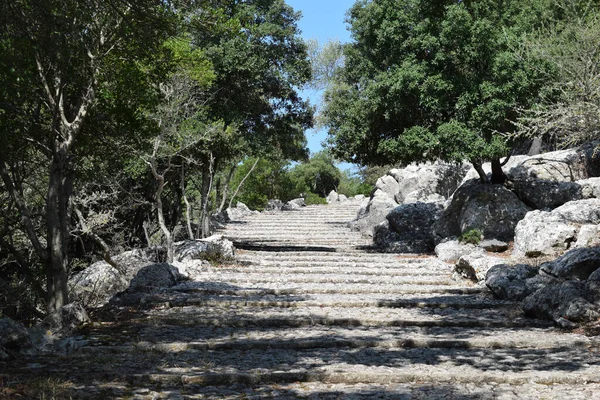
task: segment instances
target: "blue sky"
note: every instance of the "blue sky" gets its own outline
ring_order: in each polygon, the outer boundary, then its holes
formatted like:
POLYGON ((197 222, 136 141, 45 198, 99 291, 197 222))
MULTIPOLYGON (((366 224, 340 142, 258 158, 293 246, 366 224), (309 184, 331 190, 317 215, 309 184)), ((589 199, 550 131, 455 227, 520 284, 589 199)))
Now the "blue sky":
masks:
MULTIPOLYGON (((297 11, 302 12, 302 17, 298 23, 299 28, 302 32, 302 37, 306 39, 317 38, 321 44, 329 40, 336 39, 347 43, 350 39, 350 35, 346 28, 345 17, 346 12, 354 4, 355 0, 286 0, 286 2, 297 11)), ((321 131, 317 132, 307 131, 308 146, 312 154, 322 149, 321 143, 326 137, 326 131, 321 131)), ((303 97, 308 97, 314 105, 320 103, 320 94, 313 91, 302 91, 303 97)), ((339 167, 346 169, 351 166, 345 163, 339 167)))

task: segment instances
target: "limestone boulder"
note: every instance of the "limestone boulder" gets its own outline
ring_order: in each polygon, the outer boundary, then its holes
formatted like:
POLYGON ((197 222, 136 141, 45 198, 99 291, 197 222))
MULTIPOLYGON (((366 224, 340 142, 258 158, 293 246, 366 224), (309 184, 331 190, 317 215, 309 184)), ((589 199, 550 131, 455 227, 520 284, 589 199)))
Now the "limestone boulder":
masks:
POLYGON ((521 300, 533 292, 535 288, 527 284, 527 280, 534 277, 538 274, 538 268, 529 265, 521 264, 514 265, 504 264, 497 264, 489 269, 485 278, 485 284, 496 297, 502 299, 521 300))
POLYGON ((553 284, 546 285, 525 298, 522 305, 525 315, 538 318, 550 319, 560 323, 561 320, 566 320, 574 323, 593 320, 597 319, 600 315, 598 304, 593 292, 590 291, 585 281, 563 281, 565 282, 557 281, 553 284))
POLYGON ((235 252, 234 244, 230 240, 226 239, 221 235, 214 235, 208 238, 202 239, 181 241, 174 244, 174 260, 180 262, 188 260, 224 260, 233 259, 235 252))
POLYGON ((486 279, 486 275, 491 268, 497 265, 506 264, 506 259, 498 257, 490 256, 484 253, 476 252, 461 256, 455 265, 455 272, 464 278, 472 280, 476 282, 483 281, 486 279))
POLYGON ((362 207, 358 214, 356 219, 350 223, 351 228, 360 232, 368 236, 373 236, 375 226, 383 222, 389 212, 398 206, 398 203, 392 198, 388 196, 381 190, 376 190, 366 206, 362 207))
POLYGON ((304 198, 298 198, 289 201, 284 205, 282 209, 287 211, 292 210, 297 210, 303 208, 301 207, 306 207, 306 204, 304 198))
POLYGON ((120 272, 112 266, 104 261, 100 261, 93 264, 87 268, 73 275, 68 281, 71 298, 76 301, 87 307, 98 307, 106 304, 113 295, 128 288, 130 281, 141 268, 156 262, 155 255, 150 251, 135 249, 137 250, 128 251, 113 257, 115 261, 123 271, 124 273, 120 272))
POLYGON ((227 221, 239 221, 244 219, 250 216, 255 214, 256 212, 249 209, 245 204, 241 202, 237 202, 236 206, 228 208, 224 211, 227 221))
POLYGON ((379 247, 388 251, 407 253, 425 253, 433 251, 434 247, 432 232, 432 225, 442 210, 440 205, 429 203, 412 203, 398 206, 388 213, 386 217, 387 223, 385 222, 377 226, 374 236, 374 243, 379 247))
POLYGON ((580 227, 577 235, 577 239, 575 243, 572 247, 573 248, 595 247, 600 246, 600 225, 586 224, 580 227))
POLYGON ((523 220, 519 222, 515 230, 515 234, 513 255, 517 257, 528 257, 551 256, 559 255, 570 249, 575 242, 583 225, 600 225, 600 199, 593 198, 569 202, 551 211, 544 211, 536 210, 528 213, 523 220))
POLYGON ((500 253, 504 252, 509 249, 509 244, 505 242, 495 239, 488 239, 486 240, 482 240, 478 245, 478 247, 483 249, 486 251, 496 253, 500 253))
POLYGON ((145 266, 141 268, 131 281, 128 290, 131 291, 147 292, 157 288, 165 288, 174 286, 185 278, 175 266, 165 263, 158 263, 145 266))
POLYGON ((600 268, 600 247, 582 248, 571 250, 555 260, 545 263, 540 266, 540 271, 556 278, 575 280, 587 280, 591 274, 600 268))
POLYGON ((445 262, 452 263, 456 263, 462 256, 478 252, 483 254, 483 250, 477 246, 473 244, 462 243, 455 239, 450 239, 442 242, 437 245, 434 250, 438 259, 445 262))
POLYGON ((388 196, 393 198, 398 192, 400 187, 398 182, 392 175, 386 175, 381 177, 377 180, 375 185, 376 189, 382 192, 388 196))
POLYGON ((449 198, 459 185, 469 168, 467 164, 426 163, 428 164, 410 165, 403 169, 394 169, 390 171, 390 175, 394 176, 398 183, 398 191, 395 196, 395 200, 400 204, 404 203, 427 202, 439 202, 449 198))
POLYGON ((519 200, 515 194, 501 185, 491 185, 474 183, 465 185, 458 188, 452 197, 450 204, 433 226, 435 242, 440 244, 445 238, 456 237, 469 230, 476 229, 481 231, 485 239, 494 238, 504 240, 512 240, 518 222, 526 215, 529 209, 524 203, 519 200))

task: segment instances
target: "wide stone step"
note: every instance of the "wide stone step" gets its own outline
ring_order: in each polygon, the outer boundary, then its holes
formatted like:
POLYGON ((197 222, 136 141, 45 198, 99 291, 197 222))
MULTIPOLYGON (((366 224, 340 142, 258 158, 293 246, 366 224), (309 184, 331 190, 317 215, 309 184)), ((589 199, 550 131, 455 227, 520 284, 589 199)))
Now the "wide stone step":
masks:
POLYGON ((492 328, 422 327, 384 327, 354 328, 331 326, 296 327, 291 329, 273 327, 244 330, 228 327, 217 328, 201 326, 180 327, 167 325, 168 326, 142 326, 134 335, 136 341, 132 342, 132 335, 112 336, 113 343, 106 341, 103 327, 91 329, 88 334, 89 340, 87 344, 78 350, 77 354, 132 352, 136 349, 176 352, 188 350, 244 350, 274 348, 285 349, 344 348, 366 348, 370 347, 384 349, 413 348, 480 348, 484 349, 507 348, 532 348, 545 349, 578 348, 584 352, 590 352, 599 345, 598 340, 581 335, 566 335, 562 332, 545 328, 492 328))
POLYGON ((516 310, 503 308, 480 309, 475 312, 471 309, 437 308, 414 308, 368 307, 353 308, 341 307, 257 307, 247 306, 211 307, 186 306, 181 307, 150 309, 145 316, 157 325, 167 325, 188 326, 193 325, 218 326, 233 326, 241 328, 260 326, 286 327, 320 325, 376 327, 391 326, 482 327, 506 327, 551 326, 549 322, 533 320, 523 317, 516 310))
POLYGON ((451 268, 449 267, 443 269, 437 268, 432 268, 426 265, 414 265, 410 268, 401 268, 396 265, 380 266, 358 263, 350 265, 346 263, 312 263, 300 262, 294 263, 290 262, 284 263, 275 262, 269 263, 255 263, 249 262, 240 267, 233 267, 221 268, 211 272, 207 270, 207 274, 214 273, 220 274, 237 273, 245 273, 254 274, 259 273, 265 275, 278 275, 282 274, 303 276, 312 274, 325 275, 375 276, 433 276, 446 277, 450 276, 451 268))
POLYGON ((456 285, 457 282, 448 275, 442 276, 424 276, 420 275, 402 276, 385 275, 385 276, 351 274, 302 274, 304 275, 282 273, 277 275, 258 272, 254 273, 246 272, 236 273, 229 271, 223 273, 213 272, 198 273, 194 278, 198 281, 222 282, 234 285, 239 284, 268 284, 272 283, 277 284, 330 284, 330 283, 343 285, 350 284, 363 284, 378 285, 382 284, 393 285, 401 285, 405 284, 412 285, 456 285))
POLYGON ((271 283, 267 286, 259 283, 247 283, 235 285, 225 282, 188 282, 176 287, 176 290, 198 291, 208 293, 214 293, 240 296, 262 294, 285 295, 330 294, 347 294, 380 293, 391 295, 403 295, 419 293, 424 294, 430 293, 449 294, 469 294, 489 292, 487 288, 472 286, 467 286, 458 283, 452 286, 448 285, 430 285, 426 284, 418 285, 361 284, 346 284, 342 286, 335 283, 323 283, 316 285, 304 283, 271 283))
POLYGON ((115 355, 111 353, 98 353, 93 357, 67 356, 58 361, 49 360, 41 374, 55 376, 67 376, 75 382, 99 379, 125 380, 138 385, 157 383, 165 385, 227 385, 236 384, 255 385, 263 383, 320 382, 353 384, 360 383, 429 383, 433 384, 454 383, 487 384, 491 382, 511 384, 573 384, 600 383, 600 359, 597 352, 584 351, 580 348, 502 348, 493 350, 482 348, 399 348, 383 349, 375 347, 351 348, 336 348, 293 349, 267 348, 243 350, 184 349, 167 353, 150 348, 147 352, 140 349, 119 353, 119 368, 115 369, 115 355), (70 358, 76 358, 77 363, 69 363, 70 358))
POLYGON ((293 307, 326 307, 349 308, 370 307, 391 308, 458 308, 470 310, 515 307, 511 302, 494 299, 490 296, 478 295, 430 295, 426 296, 411 294, 396 298, 380 294, 372 294, 366 293, 358 295, 352 294, 323 294, 287 295, 280 296, 268 294, 241 296, 196 292, 196 293, 169 291, 146 297, 145 306, 160 307, 176 307, 193 305, 199 307, 259 307, 263 308, 276 307, 286 308, 293 307))

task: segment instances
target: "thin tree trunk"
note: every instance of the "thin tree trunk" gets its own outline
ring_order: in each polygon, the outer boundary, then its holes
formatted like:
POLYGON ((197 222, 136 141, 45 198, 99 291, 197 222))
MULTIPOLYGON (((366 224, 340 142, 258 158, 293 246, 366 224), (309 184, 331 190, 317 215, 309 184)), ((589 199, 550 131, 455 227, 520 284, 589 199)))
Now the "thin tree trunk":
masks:
POLYGON ((162 200, 162 194, 164 187, 165 183, 163 175, 156 175, 156 179, 158 184, 156 192, 156 198, 157 212, 158 222, 161 229, 164 235, 167 249, 167 262, 172 263, 174 258, 173 255, 173 244, 172 237, 171 233, 166 225, 164 217, 164 212, 162 200))
POLYGON ((210 222, 208 210, 210 193, 212 189, 212 182, 214 175, 214 158, 211 152, 209 157, 208 168, 204 168, 202 175, 201 198, 201 208, 199 226, 201 239, 210 236, 210 222))
POLYGON ((223 186, 223 193, 222 197, 217 213, 221 213, 223 211, 228 198, 229 190, 229 185, 237 167, 234 163, 229 172, 225 182, 223 186))
POLYGON ((244 177, 237 187, 232 196, 229 202, 229 206, 227 207, 231 208, 233 202, 239 191, 248 177, 249 177, 257 165, 260 159, 258 156, 257 158, 253 165, 246 175, 244 177))
POLYGON ((471 160, 471 162, 474 168, 478 174, 480 179, 481 183, 487 183, 488 181, 487 175, 483 169, 480 161, 471 160))
POLYGON ((186 227, 189 239, 192 240, 194 239, 194 235, 191 222, 192 218, 192 211, 191 206, 188 200, 186 193, 184 168, 182 166, 181 175, 181 189, 183 200, 185 204, 186 210, 186 227))

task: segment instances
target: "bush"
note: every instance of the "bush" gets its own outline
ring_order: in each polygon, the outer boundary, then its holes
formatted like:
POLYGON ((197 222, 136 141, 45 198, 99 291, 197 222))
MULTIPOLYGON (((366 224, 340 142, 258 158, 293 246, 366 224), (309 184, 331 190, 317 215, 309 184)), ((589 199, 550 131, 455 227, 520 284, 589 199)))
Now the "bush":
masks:
POLYGON ((481 230, 477 229, 471 229, 462 233, 459 238, 459 242, 468 244, 472 244, 476 245, 480 243, 483 238, 483 234, 481 230))
POLYGON ((304 199, 306 204, 309 205, 323 204, 327 204, 327 202, 325 198, 321 197, 318 195, 311 192, 309 192, 305 194, 304 199))

